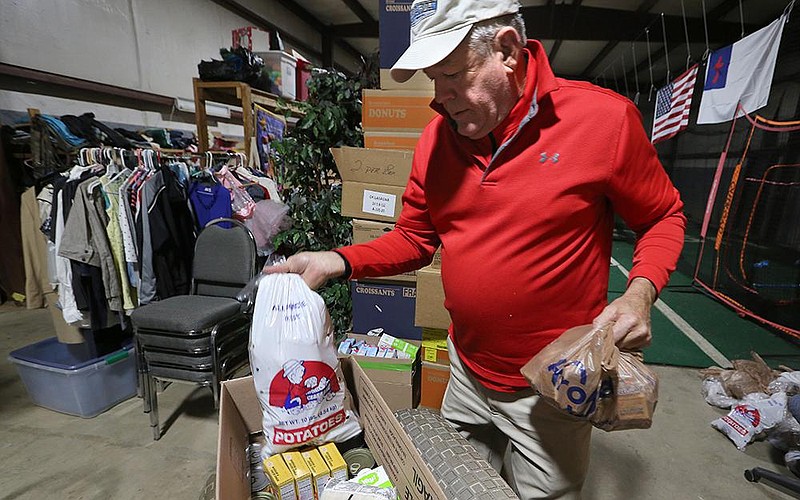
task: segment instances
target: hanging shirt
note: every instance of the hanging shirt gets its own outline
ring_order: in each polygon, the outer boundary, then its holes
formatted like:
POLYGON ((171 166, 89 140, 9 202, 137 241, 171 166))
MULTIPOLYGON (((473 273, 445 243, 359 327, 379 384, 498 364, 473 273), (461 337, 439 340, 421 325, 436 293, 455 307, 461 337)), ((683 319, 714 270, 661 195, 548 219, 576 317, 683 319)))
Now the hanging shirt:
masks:
POLYGON ((231 194, 229 190, 220 183, 206 184, 194 180, 189 191, 189 196, 197 219, 198 229, 202 229, 210 221, 221 217, 232 218, 231 198, 231 194))
POLYGON ((83 316, 78 308, 72 287, 72 271, 69 259, 58 255, 64 230, 64 223, 63 210, 61 210, 62 198, 62 194, 61 190, 57 190, 54 195, 55 199, 54 207, 55 217, 54 232, 53 230, 56 258, 56 273, 58 281, 58 292, 59 302, 65 322, 69 324, 78 322, 82 320, 83 316))
POLYGON ((123 304, 123 308, 126 312, 133 310, 136 306, 133 300, 133 296, 127 271, 127 266, 124 249, 124 244, 122 232, 120 224, 119 199, 117 193, 125 178, 125 173, 121 177, 117 177, 112 180, 107 177, 102 178, 103 185, 107 198, 106 212, 108 217, 108 221, 106 229, 117 274, 119 278, 123 304))

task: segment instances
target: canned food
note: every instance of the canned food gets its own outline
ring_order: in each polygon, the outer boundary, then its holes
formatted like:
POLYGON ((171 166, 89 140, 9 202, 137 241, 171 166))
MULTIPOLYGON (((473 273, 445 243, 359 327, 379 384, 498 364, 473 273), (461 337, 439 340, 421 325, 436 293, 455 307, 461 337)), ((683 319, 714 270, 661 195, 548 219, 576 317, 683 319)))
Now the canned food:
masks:
POLYGON ((269 487, 271 483, 269 479, 264 472, 263 468, 260 464, 251 466, 250 472, 251 492, 260 492, 264 490, 269 487))
POLYGON ((371 452, 366 448, 354 448, 345 452, 342 456, 346 463, 351 477, 355 477, 361 469, 367 468, 371 468, 375 466, 375 460, 371 452))

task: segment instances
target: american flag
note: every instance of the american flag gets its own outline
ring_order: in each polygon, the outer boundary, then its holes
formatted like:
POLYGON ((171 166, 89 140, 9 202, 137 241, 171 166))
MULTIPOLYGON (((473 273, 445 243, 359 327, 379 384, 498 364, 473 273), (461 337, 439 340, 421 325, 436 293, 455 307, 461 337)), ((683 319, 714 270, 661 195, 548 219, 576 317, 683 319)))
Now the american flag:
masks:
POLYGON ((670 138, 688 126, 692 97, 699 65, 695 64, 691 68, 664 87, 658 90, 656 98, 656 105, 651 142, 656 143, 670 138))

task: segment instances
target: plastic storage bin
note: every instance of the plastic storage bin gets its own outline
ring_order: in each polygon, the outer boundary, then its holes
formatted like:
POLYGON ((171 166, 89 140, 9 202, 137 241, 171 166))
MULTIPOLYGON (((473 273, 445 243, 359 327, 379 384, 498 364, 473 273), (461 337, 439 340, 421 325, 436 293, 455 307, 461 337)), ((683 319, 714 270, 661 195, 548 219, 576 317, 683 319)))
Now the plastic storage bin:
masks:
POLYGON ((120 402, 134 396, 137 391, 137 383, 135 358, 132 346, 128 346, 101 357, 92 357, 81 344, 74 345, 59 343, 56 337, 52 337, 11 352, 8 360, 15 364, 29 395, 35 404, 56 411, 86 418, 95 417, 120 402))
POLYGON ((297 62, 296 58, 285 52, 281 51, 271 50, 272 51, 256 52, 263 60, 265 66, 265 70, 269 76, 273 84, 271 92, 290 100, 296 99, 296 70, 297 62))

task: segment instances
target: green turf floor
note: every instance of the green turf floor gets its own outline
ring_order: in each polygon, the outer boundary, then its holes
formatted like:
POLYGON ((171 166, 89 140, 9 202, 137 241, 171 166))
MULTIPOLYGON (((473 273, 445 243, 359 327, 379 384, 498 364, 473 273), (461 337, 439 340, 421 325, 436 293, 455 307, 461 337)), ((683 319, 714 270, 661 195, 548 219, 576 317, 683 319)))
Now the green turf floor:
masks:
MULTIPOLYGON (((675 271, 668 285, 662 292, 660 298, 696 330, 729 360, 751 358, 750 351, 756 352, 773 367, 783 364, 800 370, 800 344, 790 336, 772 331, 751 320, 741 317, 735 312, 691 285, 691 277, 675 271)), ((694 367, 706 367, 716 364, 661 312, 653 307, 652 316, 653 343, 645 352, 645 361, 649 363, 694 367)), ((630 269, 633 249, 631 244, 621 241, 615 241, 613 251, 614 259, 625 269, 630 269)), ((609 301, 617 297, 625 290, 626 278, 618 267, 612 265, 609 286, 609 301)))

